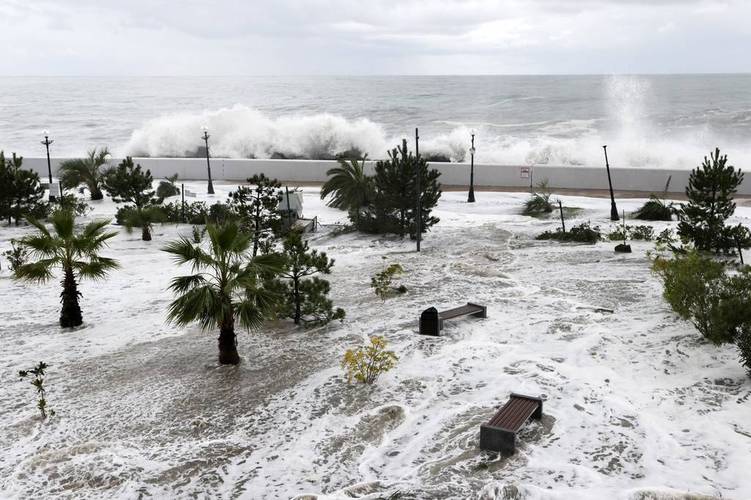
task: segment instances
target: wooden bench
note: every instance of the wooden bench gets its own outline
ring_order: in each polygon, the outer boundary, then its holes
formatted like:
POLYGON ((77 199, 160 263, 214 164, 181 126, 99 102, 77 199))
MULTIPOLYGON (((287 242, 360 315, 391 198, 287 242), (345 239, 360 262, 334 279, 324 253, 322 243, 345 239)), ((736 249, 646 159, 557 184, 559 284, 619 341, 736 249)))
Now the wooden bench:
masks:
POLYGON ((508 402, 502 407, 488 423, 481 426, 480 433, 480 449, 506 453, 513 453, 515 449, 516 434, 530 417, 538 420, 542 418, 543 399, 539 398, 512 393, 508 402))
POLYGON ((421 313, 419 324, 419 333, 422 335, 439 336, 445 320, 452 319, 464 316, 472 316, 482 318, 487 318, 487 310, 486 306, 471 303, 467 303, 466 305, 440 312, 438 312, 436 308, 432 307, 427 309, 421 313))

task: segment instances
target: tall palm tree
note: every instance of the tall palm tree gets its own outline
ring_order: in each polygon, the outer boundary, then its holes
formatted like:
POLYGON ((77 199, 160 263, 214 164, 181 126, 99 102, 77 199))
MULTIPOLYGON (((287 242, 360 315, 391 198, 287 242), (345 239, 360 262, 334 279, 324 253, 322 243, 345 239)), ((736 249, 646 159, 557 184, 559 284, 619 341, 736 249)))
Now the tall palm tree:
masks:
POLYGON ((100 149, 94 148, 88 151, 86 158, 66 160, 60 164, 58 171, 63 188, 75 188, 82 184, 86 185, 90 193, 91 200, 99 200, 103 199, 103 194, 101 188, 105 171, 101 168, 108 163, 110 153, 106 147, 100 149))
POLYGON ((36 260, 19 266, 15 272, 15 278, 22 280, 36 282, 45 282, 52 278, 54 269, 60 268, 63 273, 61 299, 62 307, 60 317, 60 326, 65 327, 74 327, 82 324, 82 315, 79 303, 78 281, 82 279, 103 279, 110 270, 117 268, 119 264, 113 259, 100 256, 98 253, 117 232, 108 232, 104 230, 109 223, 107 220, 92 222, 85 226, 82 231, 76 232, 73 211, 59 210, 51 216, 53 234, 40 222, 32 218, 28 218, 29 223, 36 227, 38 232, 20 239, 20 245, 28 250, 36 260))
POLYGON ((194 274, 173 278, 169 288, 178 296, 169 306, 168 319, 176 324, 183 326, 197 321, 204 330, 219 328, 218 347, 220 364, 238 364, 240 360, 236 345, 235 322, 248 329, 258 328, 274 310, 280 298, 262 286, 261 274, 278 273, 283 265, 283 260, 279 255, 270 254, 251 257, 252 235, 242 231, 236 222, 229 221, 221 225, 206 225, 210 243, 206 249, 184 237, 169 244, 162 249, 173 255, 177 264, 190 264, 194 274))
POLYGON ((327 171, 328 179, 321 189, 321 200, 331 195, 328 206, 348 211, 353 217, 355 225, 359 223, 361 209, 367 206, 372 199, 374 188, 373 178, 365 173, 364 169, 367 156, 359 161, 355 159, 348 160, 343 158, 338 159, 339 165, 327 171))

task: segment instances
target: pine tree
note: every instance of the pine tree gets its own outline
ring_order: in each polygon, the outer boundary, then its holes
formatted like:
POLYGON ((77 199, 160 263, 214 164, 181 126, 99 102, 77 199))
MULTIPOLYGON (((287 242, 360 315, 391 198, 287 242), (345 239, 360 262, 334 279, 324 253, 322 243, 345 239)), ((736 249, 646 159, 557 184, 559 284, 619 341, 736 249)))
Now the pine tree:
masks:
POLYGON ((409 152, 405 139, 402 145, 388 152, 389 160, 376 162, 374 180, 376 192, 370 221, 365 229, 377 232, 395 232, 400 235, 409 234, 412 238, 416 238, 417 202, 417 172, 420 176, 421 200, 421 233, 426 231, 440 220, 430 214, 442 194, 438 180, 440 174, 436 169, 429 169, 426 160, 421 156, 416 156, 409 152))
POLYGON ((262 173, 246 180, 251 186, 241 186, 229 195, 230 199, 229 203, 233 211, 239 216, 244 230, 250 231, 253 235, 253 248, 252 255, 256 256, 259 250, 268 251, 276 234, 280 231, 282 222, 281 215, 277 209, 278 204, 282 197, 281 190, 281 184, 275 179, 270 179, 262 173))
POLYGON ((307 326, 321 325, 337 319, 342 320, 345 315, 344 309, 338 308, 334 309, 332 301, 327 297, 330 291, 330 285, 328 281, 313 275, 320 274, 329 274, 334 264, 334 260, 327 257, 326 253, 309 249, 308 242, 304 240, 300 231, 291 231, 286 237, 283 244, 285 264, 280 276, 286 280, 272 279, 268 286, 284 297, 279 316, 292 318, 295 324, 300 324, 305 317, 307 326))
POLYGON ((734 213, 736 206, 732 198, 743 179, 743 173, 727 163, 727 155, 721 156, 718 147, 709 158, 705 157, 702 165, 692 170, 686 192, 688 203, 682 205, 679 215, 678 233, 682 240, 692 242, 697 250, 732 253, 737 248, 748 248, 751 244, 751 236, 747 230, 741 226, 729 227, 725 225, 726 220, 734 213))
POLYGON ((156 205, 158 201, 155 197, 155 191, 153 187, 153 178, 149 170, 143 171, 140 164, 135 165, 131 157, 126 157, 118 166, 110 170, 104 175, 102 184, 115 203, 132 203, 136 209, 128 211, 128 215, 123 222, 128 228, 142 227, 142 241, 150 241, 152 224, 160 219, 160 212, 156 205))

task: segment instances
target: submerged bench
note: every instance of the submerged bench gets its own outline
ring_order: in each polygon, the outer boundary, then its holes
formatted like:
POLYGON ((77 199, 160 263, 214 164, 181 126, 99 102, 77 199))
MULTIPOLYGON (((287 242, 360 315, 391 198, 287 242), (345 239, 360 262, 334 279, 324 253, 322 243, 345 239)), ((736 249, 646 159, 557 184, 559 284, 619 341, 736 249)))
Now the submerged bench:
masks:
POLYGON ((464 316, 472 316, 482 318, 487 318, 487 310, 486 306, 471 303, 467 303, 466 305, 441 312, 438 312, 435 307, 431 307, 425 310, 421 313, 419 325, 419 334, 424 335, 439 336, 445 320, 452 319, 464 316))
POLYGON ((512 393, 509 400, 495 415, 488 423, 481 426, 480 433, 480 449, 506 453, 513 453, 515 449, 516 434, 530 417, 538 420, 542 418, 543 401, 541 398, 512 393))

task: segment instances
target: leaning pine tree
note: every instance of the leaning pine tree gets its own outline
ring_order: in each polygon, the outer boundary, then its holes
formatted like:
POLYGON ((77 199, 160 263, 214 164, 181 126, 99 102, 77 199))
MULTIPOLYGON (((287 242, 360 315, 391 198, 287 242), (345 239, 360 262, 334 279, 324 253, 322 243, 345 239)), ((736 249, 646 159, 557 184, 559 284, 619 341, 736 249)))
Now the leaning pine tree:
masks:
POLYGON ((262 286, 260 275, 273 275, 279 272, 282 262, 281 258, 275 254, 260 255, 254 258, 249 255, 253 236, 243 231, 235 221, 231 220, 221 225, 208 224, 206 230, 209 237, 208 249, 184 237, 167 245, 163 250, 173 255, 177 264, 190 264, 194 274, 173 278, 170 288, 178 297, 170 304, 168 316, 171 321, 183 326, 197 321, 204 330, 218 328, 219 363, 224 364, 236 364, 240 362, 235 331, 236 322, 248 329, 259 328, 267 316, 275 309, 278 297, 262 286))
POLYGON ((142 241, 148 241, 152 240, 151 231, 153 223, 161 219, 161 213, 157 205, 158 201, 153 188, 153 178, 149 169, 144 171, 140 165, 135 165, 131 157, 126 157, 118 166, 108 171, 103 178, 103 185, 115 203, 133 203, 134 210, 127 210, 123 222, 129 230, 133 227, 140 227, 142 232, 142 241))
POLYGON ((703 164, 692 171, 686 193, 689 203, 682 205, 679 215, 678 233, 682 240, 692 242, 698 250, 730 253, 737 249, 751 247, 751 234, 742 226, 729 227, 725 225, 726 220, 734 213, 736 206, 732 199, 743 179, 743 173, 727 163, 727 155, 721 156, 719 148, 709 158, 705 157, 703 164))
POLYGON ((79 303, 78 281, 82 279, 104 279, 109 271, 118 267, 118 262, 110 258, 100 256, 98 252, 118 233, 104 231, 110 221, 106 220, 88 223, 81 232, 76 232, 74 216, 71 211, 60 210, 54 213, 51 218, 54 235, 41 222, 30 218, 26 220, 38 229, 37 234, 27 236, 19 240, 20 246, 30 251, 35 260, 17 267, 14 274, 17 279, 35 282, 45 282, 54 276, 53 271, 58 268, 63 272, 61 299, 62 306, 59 324, 63 327, 75 327, 82 324, 82 315, 79 303))

